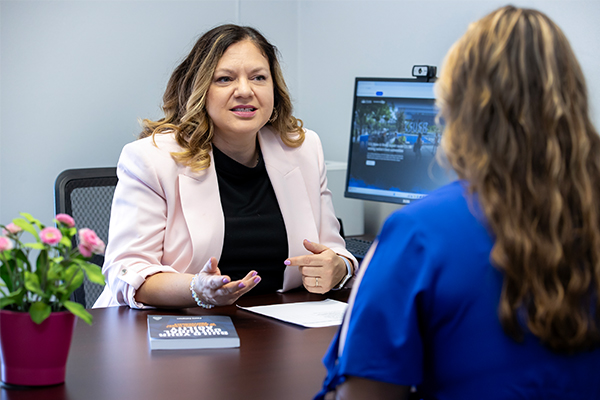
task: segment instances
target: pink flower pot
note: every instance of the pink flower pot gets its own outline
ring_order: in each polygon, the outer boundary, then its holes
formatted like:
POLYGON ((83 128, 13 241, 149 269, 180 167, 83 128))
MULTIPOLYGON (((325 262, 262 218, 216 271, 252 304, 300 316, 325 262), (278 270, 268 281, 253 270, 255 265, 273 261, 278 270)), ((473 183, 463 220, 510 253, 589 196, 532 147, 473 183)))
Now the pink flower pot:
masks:
POLYGON ((76 320, 74 315, 67 311, 52 313, 45 321, 38 325, 31 321, 29 314, 24 312, 14 312, 0 309, 0 328, 1 379, 4 383, 13 385, 36 386, 59 384, 65 382, 66 363, 76 320))

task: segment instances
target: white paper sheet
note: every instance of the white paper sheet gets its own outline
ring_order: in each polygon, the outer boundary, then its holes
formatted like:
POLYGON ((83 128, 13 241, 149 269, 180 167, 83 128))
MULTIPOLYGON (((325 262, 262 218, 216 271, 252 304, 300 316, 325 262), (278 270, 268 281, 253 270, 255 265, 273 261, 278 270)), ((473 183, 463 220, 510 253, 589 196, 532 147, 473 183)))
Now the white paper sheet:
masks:
POLYGON ((291 323, 307 327, 321 327, 341 325, 344 313, 347 307, 347 303, 331 299, 327 299, 322 301, 304 302, 280 304, 262 306, 246 307, 238 307, 242 309, 291 323))

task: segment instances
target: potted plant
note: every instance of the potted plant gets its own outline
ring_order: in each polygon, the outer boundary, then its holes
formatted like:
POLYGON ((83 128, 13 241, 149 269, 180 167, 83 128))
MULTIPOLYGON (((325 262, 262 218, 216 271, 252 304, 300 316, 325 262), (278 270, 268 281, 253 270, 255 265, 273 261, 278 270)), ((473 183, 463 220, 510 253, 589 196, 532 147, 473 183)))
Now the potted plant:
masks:
POLYGON ((22 218, 17 218, 7 225, 1 225, 0 240, 0 349, 2 361, 2 371, 1 378, 4 384, 34 386, 64 383, 67 358, 76 316, 91 325, 93 317, 81 304, 71 301, 71 294, 82 285, 85 275, 92 282, 104 285, 105 281, 100 267, 88 262, 93 254, 103 254, 105 245, 92 230, 84 228, 77 231, 73 218, 65 213, 55 216, 56 227, 46 227, 28 213, 21 213, 22 218), (79 246, 73 247, 73 238, 78 234, 79 246), (22 235, 29 236, 34 240, 23 243, 22 235))

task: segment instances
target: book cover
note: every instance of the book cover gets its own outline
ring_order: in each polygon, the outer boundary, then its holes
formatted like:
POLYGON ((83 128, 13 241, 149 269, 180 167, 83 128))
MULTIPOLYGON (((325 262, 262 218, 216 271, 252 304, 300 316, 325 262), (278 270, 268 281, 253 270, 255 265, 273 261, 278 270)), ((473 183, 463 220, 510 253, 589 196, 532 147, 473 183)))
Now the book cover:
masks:
POLYGON ((234 348, 240 346, 240 342, 239 337, 229 316, 216 316, 212 315, 202 316, 180 315, 148 315, 147 319, 148 323, 148 331, 150 347, 152 350, 169 349, 194 349, 217 348, 234 348))

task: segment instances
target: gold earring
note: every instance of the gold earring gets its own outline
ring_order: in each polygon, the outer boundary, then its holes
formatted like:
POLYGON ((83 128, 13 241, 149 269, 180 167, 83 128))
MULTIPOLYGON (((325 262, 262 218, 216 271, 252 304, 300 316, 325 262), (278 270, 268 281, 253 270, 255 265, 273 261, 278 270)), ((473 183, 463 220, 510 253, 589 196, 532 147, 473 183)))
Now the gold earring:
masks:
POLYGON ((269 120, 270 123, 272 123, 277 119, 278 115, 277 109, 274 108, 271 116, 269 120))

